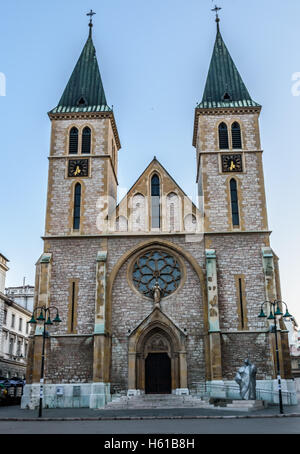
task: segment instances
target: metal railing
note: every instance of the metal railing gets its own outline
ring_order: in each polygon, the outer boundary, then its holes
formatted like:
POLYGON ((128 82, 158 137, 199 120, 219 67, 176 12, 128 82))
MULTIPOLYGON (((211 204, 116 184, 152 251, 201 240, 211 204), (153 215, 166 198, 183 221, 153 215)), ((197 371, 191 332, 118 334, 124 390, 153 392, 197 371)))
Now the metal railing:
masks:
MULTIPOLYGON (((215 395, 219 391, 225 394, 227 399, 237 400, 241 399, 240 396, 240 389, 238 385, 230 384, 225 383, 221 385, 216 384, 193 382, 195 383, 191 383, 191 393, 202 398, 207 398, 211 397, 211 390, 215 395)), ((269 402, 274 404, 278 403, 278 390, 270 390, 262 388, 256 387, 256 400, 260 400, 269 402)), ((295 405, 295 393, 290 391, 286 391, 282 390, 282 397, 285 404, 290 405, 295 405)))

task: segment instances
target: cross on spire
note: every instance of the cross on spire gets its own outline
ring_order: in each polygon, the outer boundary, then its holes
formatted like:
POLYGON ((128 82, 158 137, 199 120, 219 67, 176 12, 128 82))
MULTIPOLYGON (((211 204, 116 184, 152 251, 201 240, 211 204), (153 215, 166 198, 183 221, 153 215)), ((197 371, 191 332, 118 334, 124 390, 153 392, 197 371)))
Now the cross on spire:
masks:
POLYGON ((216 18, 217 28, 219 31, 219 24, 220 20, 218 14, 218 13, 222 8, 217 6, 216 4, 215 6, 211 11, 215 12, 216 14, 216 18))
POLYGON ((92 19, 93 15, 97 14, 91 9, 89 13, 85 14, 88 16, 90 16, 90 19, 89 24, 90 30, 89 34, 91 37, 91 33, 93 25, 92 19))

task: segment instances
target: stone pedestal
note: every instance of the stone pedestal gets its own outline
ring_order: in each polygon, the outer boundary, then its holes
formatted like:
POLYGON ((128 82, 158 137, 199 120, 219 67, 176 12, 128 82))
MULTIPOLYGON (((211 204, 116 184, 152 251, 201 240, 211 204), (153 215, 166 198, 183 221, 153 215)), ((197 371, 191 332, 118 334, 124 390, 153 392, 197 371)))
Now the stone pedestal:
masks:
POLYGON ((214 398, 218 398, 223 399, 221 398, 226 398, 226 392, 224 382, 223 380, 211 380, 213 381, 207 382, 207 389, 209 396, 214 398))
POLYGON ((108 383, 93 383, 92 386, 90 398, 89 407, 95 409, 99 408, 103 408, 107 403, 111 401, 110 388, 110 384, 108 383))
POLYGON ((127 392, 127 397, 131 397, 138 396, 142 394, 145 394, 140 391, 142 390, 136 389, 129 389, 127 392))
POLYGON ((32 410, 36 408, 38 408, 39 404, 40 392, 40 385, 38 384, 33 384, 31 385, 25 385, 23 389, 23 394, 21 400, 21 408, 24 409, 28 409, 32 410))
POLYGON ((189 395, 189 389, 187 388, 177 388, 173 393, 176 395, 189 395))
POLYGON ((232 410, 241 411, 262 410, 267 407, 267 405, 264 401, 258 400, 234 400, 229 403, 226 404, 226 408, 232 410))
MULTIPOLYGON (((103 408, 107 403, 111 401, 110 388, 110 383, 83 383, 61 384, 44 384, 43 408, 103 408)), ((30 385, 25 385, 21 402, 21 408, 36 409, 39 405, 40 384, 32 384, 30 385)))

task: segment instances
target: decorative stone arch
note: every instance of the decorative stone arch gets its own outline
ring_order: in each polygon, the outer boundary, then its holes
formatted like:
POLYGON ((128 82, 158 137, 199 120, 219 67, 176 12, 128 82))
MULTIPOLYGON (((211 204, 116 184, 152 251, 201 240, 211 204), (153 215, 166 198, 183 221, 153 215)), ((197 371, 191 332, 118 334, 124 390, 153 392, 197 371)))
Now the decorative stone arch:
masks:
MULTIPOLYGON (((122 266, 132 257, 139 253, 145 252, 153 248, 157 248, 161 247, 175 252, 188 262, 194 270, 199 280, 201 288, 201 295, 203 304, 204 324, 204 330, 208 332, 207 288, 205 275, 197 260, 188 252, 177 245, 167 240, 159 238, 154 238, 151 240, 143 241, 136 245, 125 253, 117 262, 111 271, 107 279, 105 320, 105 330, 107 342, 106 359, 106 365, 107 371, 110 370, 111 354, 111 342, 108 340, 111 339, 112 307, 112 295, 114 282, 122 266)), ((137 386, 137 376, 141 378, 140 372, 137 371, 136 362, 136 357, 140 350, 140 342, 137 346, 137 339, 132 336, 142 332, 146 335, 146 331, 142 331, 142 324, 131 333, 129 340, 129 355, 128 384, 131 386, 137 386)), ((167 339, 172 339, 173 351, 179 353, 178 342, 182 348, 183 344, 181 338, 178 333, 184 334, 173 324, 172 330, 168 324, 162 321, 170 320, 160 311, 161 315, 151 327, 154 330, 160 320, 159 328, 162 329, 167 339)), ((206 369, 206 375, 209 376, 210 372, 210 359, 209 346, 206 339, 205 351, 207 356, 206 369)), ((179 382, 176 378, 176 372, 173 375, 175 382, 171 385, 175 387, 179 382)), ((173 371, 178 370, 175 359, 173 360, 173 371)), ((182 349, 183 355, 180 360, 185 362, 185 349, 182 349)), ((183 386, 184 380, 182 376, 179 386, 183 386)), ((143 367, 142 363, 138 362, 138 367, 143 367)), ((183 370, 182 365, 179 370, 183 370)), ((155 313, 154 310, 150 315, 155 313)))
POLYGON ((145 197, 142 193, 138 192, 131 197, 131 230, 134 231, 146 231, 146 220, 147 216, 145 215, 147 214, 146 199, 145 197))
POLYGON ((170 359, 171 363, 171 390, 187 389, 187 373, 186 350, 186 335, 163 313, 157 308, 129 335, 128 346, 128 391, 138 390, 145 391, 145 365, 147 357, 150 353, 166 353, 170 359))
POLYGON ((128 230, 128 221, 126 217, 122 215, 121 215, 117 217, 115 223, 115 228, 116 232, 127 232, 128 230))
POLYGON ((112 300, 112 291, 114 282, 123 264, 131 257, 140 252, 156 247, 156 248, 163 247, 170 250, 170 252, 174 251, 185 259, 192 267, 198 276, 201 286, 202 298, 204 310, 205 322, 205 329, 208 329, 207 301, 206 280, 205 275, 201 267, 195 258, 188 252, 170 241, 158 238, 154 238, 153 240, 141 242, 126 252, 117 262, 113 268, 107 280, 107 294, 106 317, 107 322, 106 331, 111 332, 111 322, 112 300))
POLYGON ((166 208, 167 230, 170 231, 180 231, 181 229, 181 215, 182 211, 181 202, 181 198, 176 191, 172 191, 167 194, 166 199, 166 208))
POLYGON ((184 219, 184 230, 187 232, 191 233, 195 233, 197 230, 197 218, 194 214, 190 213, 191 214, 187 214, 184 219))

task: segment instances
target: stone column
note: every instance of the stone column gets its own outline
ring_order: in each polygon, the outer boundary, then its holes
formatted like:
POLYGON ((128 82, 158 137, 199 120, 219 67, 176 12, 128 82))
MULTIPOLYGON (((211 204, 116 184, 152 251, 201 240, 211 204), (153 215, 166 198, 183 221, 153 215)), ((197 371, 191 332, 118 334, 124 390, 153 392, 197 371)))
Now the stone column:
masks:
POLYGON ((98 251, 96 262, 96 284, 95 307, 94 345, 93 376, 93 382, 90 400, 90 408, 102 408, 110 399, 110 385, 109 381, 110 359, 109 351, 110 339, 107 332, 105 316, 106 310, 106 270, 107 250, 98 251))
POLYGON ((187 373, 187 367, 186 352, 179 352, 179 364, 180 378, 179 376, 180 389, 187 391, 186 393, 188 393, 187 373))
MULTIPOLYGON (((38 276, 37 283, 38 283, 36 304, 35 307, 45 306, 48 307, 50 302, 50 285, 51 269, 51 265, 52 253, 43 253, 37 264, 37 272, 38 276)), ((36 383, 40 382, 41 364, 42 339, 43 331, 43 325, 37 325, 35 329, 35 335, 34 348, 32 360, 33 361, 32 368, 32 382, 36 383)), ((36 311, 35 318, 39 315, 39 311, 36 311)), ((46 361, 45 366, 46 368, 46 361)))
MULTIPOLYGON (((279 298, 277 293, 276 276, 274 258, 274 254, 272 249, 268 247, 264 247, 262 250, 263 262, 263 266, 265 278, 265 288, 266 300, 268 301, 275 302, 273 301, 279 298)), ((279 326, 283 326, 281 321, 277 324, 278 328, 277 336, 279 355, 279 361, 281 374, 281 378, 284 378, 285 373, 281 341, 282 333, 279 326)), ((272 347, 273 358, 274 366, 274 376, 277 376, 277 364, 275 342, 275 335, 272 333, 270 333, 270 340, 272 347)), ((271 319, 268 324, 269 328, 274 324, 271 319)), ((269 312, 266 313, 269 315, 269 312)), ((286 308, 282 308, 283 310, 286 308)), ((266 304, 265 307, 266 310, 266 304)))
POLYGON ((215 250, 210 249, 206 249, 206 263, 207 285, 208 309, 209 342, 210 353, 211 395, 215 397, 225 397, 224 388, 224 383, 222 379, 221 348, 221 337, 219 319, 218 294, 217 276, 216 255, 215 250))
MULTIPOLYGON (((28 359, 26 371, 26 384, 24 388, 20 407, 25 408, 27 407, 32 409, 38 406, 40 390, 41 369, 43 334, 43 326, 38 326, 37 324, 34 334, 32 328, 28 350, 28 359)), ((36 265, 35 294, 35 299, 34 308, 41 306, 45 306, 48 307, 50 302, 50 288, 51 266, 52 253, 43 253, 36 265)), ((46 339, 45 344, 45 376, 47 369, 47 351, 49 351, 50 343, 50 339, 46 339)), ((39 315, 39 311, 36 311, 35 318, 39 315)))

